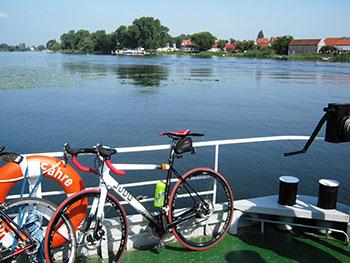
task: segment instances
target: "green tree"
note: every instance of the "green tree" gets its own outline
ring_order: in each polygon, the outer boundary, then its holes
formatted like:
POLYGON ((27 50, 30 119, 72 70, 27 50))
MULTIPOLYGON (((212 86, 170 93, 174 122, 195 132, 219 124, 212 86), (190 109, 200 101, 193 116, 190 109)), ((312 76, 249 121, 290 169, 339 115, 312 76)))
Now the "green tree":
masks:
POLYGON ((236 50, 242 52, 254 49, 255 48, 255 44, 253 40, 244 40, 242 41, 238 41, 236 46, 236 50))
POLYGON ((325 46, 324 46, 320 49, 320 53, 322 54, 333 55, 333 56, 339 54, 339 52, 338 48, 334 47, 336 46, 327 45, 325 46))
POLYGON ((287 55, 288 53, 289 44, 293 39, 293 37, 288 35, 285 36, 277 37, 275 41, 272 44, 272 49, 279 55, 287 55))
POLYGON ((131 26, 127 26, 123 25, 118 28, 113 34, 112 39, 112 44, 117 48, 131 48, 142 47, 146 49, 154 49, 165 46, 167 44, 172 44, 173 40, 169 34, 169 29, 161 24, 159 20, 152 17, 142 17, 134 20, 131 26))
POLYGON ((45 50, 46 47, 44 45, 40 45, 35 48, 39 51, 41 51, 45 50))
POLYGON ((89 31, 87 30, 80 30, 76 32, 74 36, 74 48, 77 50, 87 52, 91 52, 93 49, 93 43, 92 38, 89 31))
POLYGON ((9 51, 10 48, 9 45, 5 44, 7 43, 4 43, 0 44, 0 51, 9 51))
POLYGON ((209 49, 214 45, 215 41, 216 38, 210 33, 208 32, 199 32, 201 33, 196 33, 192 35, 191 39, 195 46, 196 45, 200 51, 204 51, 209 49))
POLYGON ((114 38, 116 43, 116 48, 120 49, 125 47, 129 47, 128 40, 128 30, 127 26, 123 25, 119 26, 121 27, 116 28, 118 29, 114 32, 114 38))
POLYGON ((228 42, 228 40, 218 40, 217 43, 218 49, 219 47, 222 51, 223 50, 225 46, 228 42))
POLYGON ((106 34, 105 30, 99 30, 91 34, 93 42, 93 51, 98 53, 105 54, 111 54, 109 53, 113 50, 112 43, 112 35, 110 34, 106 34))
POLYGON ((133 25, 129 26, 122 25, 115 31, 115 35, 118 49, 119 48, 136 48, 140 46, 140 31, 138 27, 133 25))
POLYGON ((18 44, 20 45, 16 46, 18 51, 25 51, 29 50, 29 47, 27 48, 25 43, 20 43, 18 44))
POLYGON ((56 40, 52 39, 53 40, 49 40, 46 44, 46 48, 50 50, 57 51, 60 49, 60 45, 56 40))
POLYGON ((258 39, 264 38, 264 34, 262 30, 260 30, 257 36, 257 40, 258 39))
POLYGON ((73 30, 71 30, 67 33, 62 34, 60 38, 61 40, 61 45, 62 49, 69 50, 69 49, 74 50, 75 48, 75 42, 76 44, 75 35, 75 31, 73 30))
POLYGON ((79 50, 87 53, 92 53, 94 50, 94 42, 91 36, 89 36, 85 38, 79 43, 79 50))
POLYGON ((162 25, 159 19, 156 19, 152 17, 140 17, 142 18, 135 19, 132 26, 127 29, 132 31, 131 36, 135 38, 140 46, 146 49, 155 49, 164 46, 172 40, 169 34, 168 35, 169 30, 167 27, 162 25))

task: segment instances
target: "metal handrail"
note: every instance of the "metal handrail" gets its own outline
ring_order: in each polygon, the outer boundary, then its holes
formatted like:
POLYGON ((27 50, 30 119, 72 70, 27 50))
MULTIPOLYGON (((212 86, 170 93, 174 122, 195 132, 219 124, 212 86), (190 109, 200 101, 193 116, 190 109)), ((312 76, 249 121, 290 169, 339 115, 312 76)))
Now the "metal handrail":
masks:
MULTIPOLYGON (((219 156, 219 146, 224 145, 242 144, 251 143, 269 142, 280 141, 307 141, 309 138, 309 136, 286 135, 284 136, 277 136, 259 137, 238 139, 216 140, 210 141, 194 142, 193 145, 195 147, 206 147, 213 146, 215 147, 214 164, 214 170, 218 172, 219 156)), ((118 153, 131 153, 151 151, 167 150, 171 147, 170 143, 165 145, 138 146, 130 147, 121 147, 115 148, 118 153)), ((150 181, 147 181, 132 183, 123 184, 122 186, 126 188, 155 184, 159 180, 154 180, 150 181)), ((46 152, 48 153, 26 154, 22 154, 26 157, 36 155, 40 155, 59 158, 59 157, 63 157, 63 152, 46 152)), ((48 196, 64 194, 64 191, 48 191, 42 193, 42 196, 48 196)), ((7 197, 10 199, 17 198, 20 195, 12 195, 7 197)), ((153 198, 148 198, 140 202, 148 202, 153 200, 153 198)), ((316 139, 320 140, 324 138, 318 137, 316 139)))

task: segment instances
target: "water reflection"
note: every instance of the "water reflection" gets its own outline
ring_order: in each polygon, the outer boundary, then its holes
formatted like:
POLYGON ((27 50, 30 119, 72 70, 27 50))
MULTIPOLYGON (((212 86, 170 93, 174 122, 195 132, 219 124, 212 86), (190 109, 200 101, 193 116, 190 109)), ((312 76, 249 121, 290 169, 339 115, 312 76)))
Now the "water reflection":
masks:
POLYGON ((169 72, 167 67, 156 65, 120 65, 114 69, 119 79, 127 81, 127 82, 131 80, 134 85, 147 87, 160 86, 162 80, 167 80, 168 78, 169 72))
POLYGON ((107 75, 108 72, 111 72, 113 67, 116 67, 113 65, 103 64, 99 63, 79 62, 78 63, 74 62, 63 62, 62 64, 62 68, 72 74, 78 74, 99 75, 107 75))
POLYGON ((169 75, 168 68, 164 66, 156 65, 122 64, 117 65, 113 64, 105 64, 97 63, 81 62, 77 63, 73 62, 66 62, 62 63, 62 68, 73 74, 79 74, 82 78, 89 77, 97 77, 106 76, 111 74, 116 75, 119 80, 120 78, 122 84, 127 84, 129 83, 138 86, 148 87, 159 86, 162 80, 167 80, 169 75))
POLYGON ((191 68, 190 73, 192 77, 209 77, 214 75, 213 69, 211 68, 191 68))
MULTIPOLYGON (((235 59, 231 58, 210 60, 171 56, 167 57, 143 58, 132 58, 126 57, 118 58, 111 56, 87 56, 54 54, 50 55, 34 53, 9 54, 5 53, 0 54, 0 90, 36 88, 77 88, 88 86, 92 80, 106 80, 113 84, 117 78, 118 84, 125 84, 135 87, 156 87, 168 85, 175 81, 187 85, 187 81, 196 82, 214 82, 224 80, 223 83, 245 81, 253 78, 255 85, 262 85, 262 81, 268 80, 275 83, 306 84, 347 85, 350 81, 349 64, 292 62, 287 63, 276 61, 235 59)), ((142 89, 142 92, 148 91, 156 89, 142 89)))

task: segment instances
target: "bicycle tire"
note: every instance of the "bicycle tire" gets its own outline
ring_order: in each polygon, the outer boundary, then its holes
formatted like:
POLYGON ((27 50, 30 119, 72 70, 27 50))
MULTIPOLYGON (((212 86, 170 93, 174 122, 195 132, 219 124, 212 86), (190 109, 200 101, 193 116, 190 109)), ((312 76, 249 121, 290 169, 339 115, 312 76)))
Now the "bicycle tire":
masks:
POLYGON ((65 200, 57 209, 49 223, 46 233, 44 244, 46 261, 49 263, 56 262, 52 257, 51 250, 52 241, 56 231, 55 226, 60 223, 60 218, 64 217, 69 218, 69 214, 72 208, 76 207, 76 204, 86 203, 88 208, 85 215, 76 232, 77 241, 76 246, 76 262, 82 262, 87 258, 102 257, 103 249, 107 247, 108 249, 108 262, 119 262, 121 259, 126 248, 128 233, 128 224, 126 214, 123 207, 112 193, 107 193, 104 209, 108 208, 103 214, 108 216, 103 219, 102 226, 100 226, 104 233, 96 240, 94 236, 90 234, 96 226, 96 222, 91 222, 90 227, 86 227, 86 225, 89 220, 88 216, 94 200, 100 199, 101 189, 87 189, 73 195, 65 200), (112 246, 102 244, 103 240, 111 240, 111 236, 108 236, 108 232, 105 226, 111 219, 108 217, 113 214, 113 229, 110 232, 114 231, 112 243, 113 242, 112 246), (113 207, 113 210, 108 209, 109 207, 113 207), (116 243, 116 238, 119 238, 116 243))
POLYGON ((193 210, 194 215, 186 220, 175 225, 172 229, 174 236, 182 245, 191 250, 206 250, 215 246, 223 239, 231 224, 233 216, 233 206, 234 198, 228 182, 220 173, 208 168, 197 168, 190 171, 183 175, 179 181, 175 185, 170 195, 168 204, 170 209, 168 215, 168 223, 170 224, 185 215, 185 213, 193 210), (216 193, 214 196, 214 181, 216 186, 216 193), (209 199, 211 195, 213 200, 209 199))
MULTIPOLYGON (((42 235, 44 235, 47 225, 52 216, 56 210, 57 206, 53 203, 47 200, 39 198, 32 197, 29 197, 18 200, 11 200, 6 203, 6 213, 13 219, 19 220, 18 216, 22 216, 22 223, 19 225, 23 225, 31 210, 33 209, 38 212, 42 215, 42 224, 39 229, 42 231, 42 235)), ((45 262, 44 257, 44 252, 42 244, 43 241, 42 239, 40 240, 32 236, 37 241, 41 244, 38 249, 36 254, 23 253, 16 258, 16 262, 31 262, 35 260, 38 262, 45 262)), ((72 225, 68 223, 67 228, 70 233, 75 233, 72 225)), ((23 231, 25 231, 25 227, 21 226, 23 231)), ((72 260, 66 262, 74 262, 74 258, 72 260)))

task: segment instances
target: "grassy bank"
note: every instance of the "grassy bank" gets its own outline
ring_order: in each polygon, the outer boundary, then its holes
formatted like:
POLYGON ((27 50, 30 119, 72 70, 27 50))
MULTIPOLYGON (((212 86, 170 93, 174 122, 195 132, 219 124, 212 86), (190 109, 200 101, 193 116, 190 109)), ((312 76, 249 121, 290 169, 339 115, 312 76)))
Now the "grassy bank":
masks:
POLYGON ((218 52, 203 51, 201 52, 186 52, 182 51, 170 52, 159 52, 153 54, 176 55, 185 55, 201 57, 222 57, 229 56, 234 57, 249 58, 264 59, 268 59, 298 61, 317 61, 340 62, 350 62, 350 54, 339 54, 335 56, 316 54, 305 54, 283 55, 278 55, 271 49, 255 49, 244 52, 231 53, 222 51, 218 52))
POLYGON ((252 50, 249 50, 245 52, 243 52, 233 53, 233 56, 238 57, 252 58, 263 59, 275 59, 277 56, 275 52, 271 49, 264 49, 258 50, 260 49, 256 49, 252 50))
MULTIPOLYGON (((341 62, 350 63, 350 54, 340 54, 333 56, 329 55, 313 54, 305 54, 283 55, 278 55, 271 49, 257 49, 249 50, 244 52, 240 52, 232 53, 223 51, 217 52, 206 51, 196 52, 174 51, 176 52, 151 52, 150 55, 168 55, 193 56, 205 58, 214 57, 230 57, 247 58, 264 59, 268 59, 298 61, 316 61, 337 62, 341 62)), ((66 54, 84 54, 105 55, 109 55, 98 52, 87 53, 77 50, 60 50, 59 52, 66 54)))
POLYGON ((64 54, 76 54, 83 55, 87 54, 86 55, 90 54, 97 55, 109 55, 111 54, 107 54, 102 52, 86 52, 78 50, 74 50, 70 49, 71 50, 64 50, 56 51, 61 53, 64 54))
POLYGON ((336 55, 336 56, 332 58, 332 61, 337 62, 346 62, 350 63, 350 54, 340 54, 336 55))

